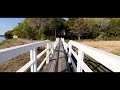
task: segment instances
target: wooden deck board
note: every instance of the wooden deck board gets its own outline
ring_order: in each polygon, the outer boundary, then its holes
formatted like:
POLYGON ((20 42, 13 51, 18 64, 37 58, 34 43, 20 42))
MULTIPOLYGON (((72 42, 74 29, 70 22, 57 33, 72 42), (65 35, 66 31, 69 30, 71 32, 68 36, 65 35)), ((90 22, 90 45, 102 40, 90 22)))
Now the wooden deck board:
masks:
POLYGON ((59 43, 54 51, 54 52, 52 56, 51 58, 50 56, 50 63, 49 64, 44 66, 42 70, 39 72, 68 72, 69 71, 66 61, 66 56, 64 50, 63 44, 62 43, 60 39, 59 43))

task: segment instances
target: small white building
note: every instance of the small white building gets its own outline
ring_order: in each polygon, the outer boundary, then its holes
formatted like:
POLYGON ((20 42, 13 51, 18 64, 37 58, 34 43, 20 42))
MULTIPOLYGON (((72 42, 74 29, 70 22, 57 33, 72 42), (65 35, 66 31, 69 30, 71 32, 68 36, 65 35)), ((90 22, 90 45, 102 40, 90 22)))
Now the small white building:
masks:
POLYGON ((18 38, 18 36, 16 35, 14 35, 13 38, 18 38))

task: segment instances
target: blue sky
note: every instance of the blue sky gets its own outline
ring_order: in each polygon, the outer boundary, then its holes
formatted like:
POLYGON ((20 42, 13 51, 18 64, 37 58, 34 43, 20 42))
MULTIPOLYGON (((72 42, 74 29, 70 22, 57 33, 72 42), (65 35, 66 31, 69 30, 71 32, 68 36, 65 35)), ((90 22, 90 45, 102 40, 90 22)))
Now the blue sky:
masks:
POLYGON ((25 19, 23 18, 0 18, 0 35, 4 35, 5 32, 9 30, 12 30, 15 26, 19 25, 17 24, 21 22, 25 19))
MULTIPOLYGON (((15 26, 19 25, 17 24, 21 22, 26 18, 0 18, 0 35, 4 35, 5 32, 9 30, 12 30, 15 26)), ((68 20, 68 18, 63 18, 66 20, 68 20)))

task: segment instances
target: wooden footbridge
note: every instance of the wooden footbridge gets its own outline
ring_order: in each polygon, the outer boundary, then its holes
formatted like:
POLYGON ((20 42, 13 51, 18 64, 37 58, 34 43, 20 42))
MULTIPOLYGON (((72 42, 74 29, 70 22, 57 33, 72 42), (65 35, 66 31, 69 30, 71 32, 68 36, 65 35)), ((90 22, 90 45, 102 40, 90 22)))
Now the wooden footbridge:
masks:
POLYGON ((34 43, 17 46, 0 50, 0 63, 2 63, 13 58, 14 58, 27 52, 30 51, 30 61, 18 70, 15 72, 27 72, 29 68, 31 72, 120 72, 120 56, 115 55, 98 49, 82 44, 71 40, 67 43, 64 40, 64 38, 56 38, 55 42, 52 42, 48 40, 38 42, 34 43), (37 54, 37 48, 42 46, 46 46, 45 51, 44 49, 41 53, 37 54), (40 64, 39 66, 37 63, 38 59, 42 57, 43 53, 44 55, 46 52, 46 56, 45 57, 40 64))
POLYGON ((69 68, 67 64, 67 57, 65 53, 63 45, 61 40, 59 40, 58 44, 57 44, 55 49, 53 53, 53 55, 51 55, 50 59, 49 64, 45 65, 42 71, 45 72, 69 72, 69 68))

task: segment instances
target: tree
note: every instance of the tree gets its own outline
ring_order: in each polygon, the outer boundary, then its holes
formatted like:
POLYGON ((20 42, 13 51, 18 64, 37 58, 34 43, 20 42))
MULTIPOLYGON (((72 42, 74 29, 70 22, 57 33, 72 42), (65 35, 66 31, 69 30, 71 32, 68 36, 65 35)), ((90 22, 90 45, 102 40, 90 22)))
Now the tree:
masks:
POLYGON ((64 20, 61 18, 49 18, 49 19, 47 23, 47 29, 48 27, 50 34, 49 32, 50 36, 52 36, 54 35, 56 37, 60 32, 60 31, 64 29, 64 20))
POLYGON ((26 37, 27 35, 25 23, 24 21, 20 23, 19 22, 18 26, 15 27, 13 33, 11 34, 16 35, 20 38, 28 38, 26 37))
POLYGON ((35 21, 35 26, 37 30, 38 34, 37 38, 40 39, 41 39, 42 33, 45 29, 47 22, 48 19, 46 18, 33 18, 34 23, 35 21))
POLYGON ((86 20, 82 18, 79 18, 75 19, 72 27, 71 28, 71 32, 75 34, 78 38, 79 40, 81 36, 85 33, 86 33, 86 27, 87 29, 86 25, 87 26, 86 20))
POLYGON ((5 32, 5 38, 8 39, 12 39, 13 37, 12 32, 14 31, 13 30, 5 32))
POLYGON ((108 18, 95 18, 96 23, 98 26, 100 31, 105 32, 107 32, 109 25, 110 19, 108 18))
POLYGON ((49 39, 47 38, 54 40, 55 38, 56 37, 61 36, 63 37, 62 33, 64 32, 62 32, 64 29, 66 34, 64 38, 73 39, 93 39, 100 38, 104 39, 104 35, 106 39, 112 36, 113 38, 115 37, 119 37, 120 35, 120 18, 69 18, 66 22, 64 19, 60 18, 26 18, 23 22, 19 23, 12 31, 8 32, 5 33, 7 39, 8 38, 12 38, 13 35, 18 35, 19 38, 34 39, 39 39, 43 40, 44 39, 49 39))
MULTIPOLYGON (((32 34, 32 32, 37 33, 35 35, 36 39, 41 39, 42 32, 43 32, 46 26, 47 22, 48 19, 46 18, 29 18, 25 19, 26 26, 32 29, 30 29, 32 34)), ((28 31, 28 33, 29 33, 29 32, 28 31)))
POLYGON ((92 39, 96 38, 100 33, 99 27, 98 27, 95 19, 93 18, 89 18, 85 19, 87 20, 87 33, 85 34, 87 38, 92 39))
POLYGON ((120 36, 120 18, 111 18, 110 21, 108 34, 114 36, 120 36))

